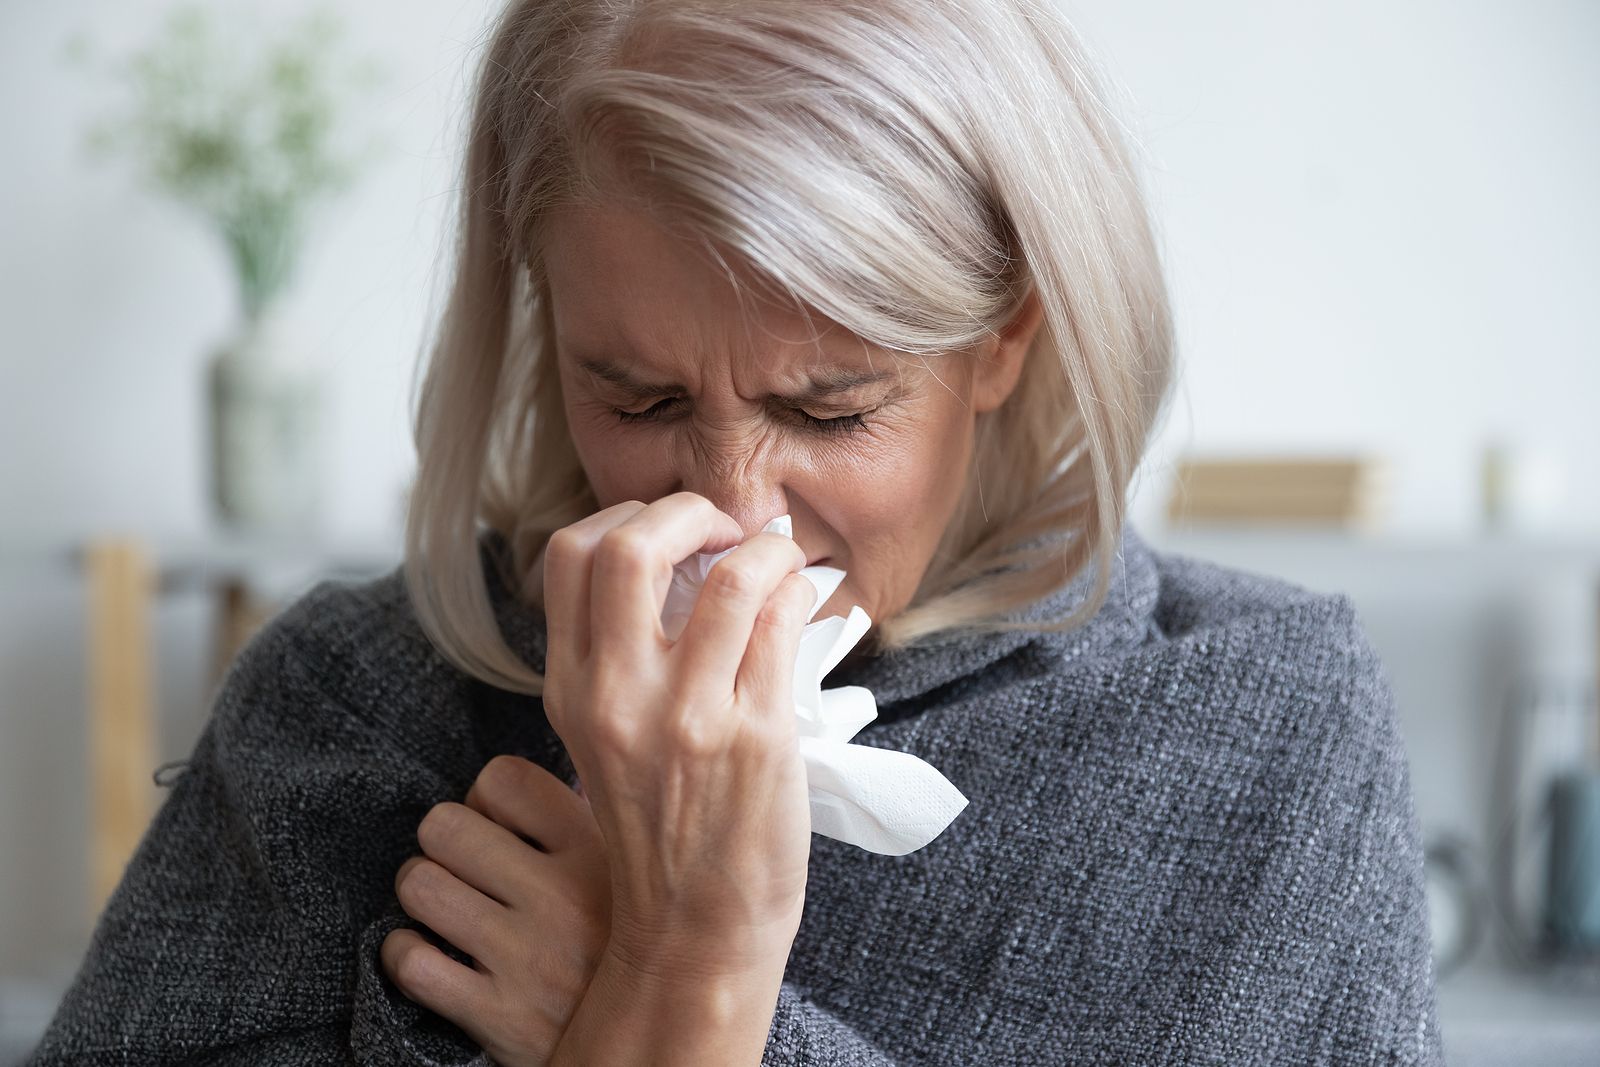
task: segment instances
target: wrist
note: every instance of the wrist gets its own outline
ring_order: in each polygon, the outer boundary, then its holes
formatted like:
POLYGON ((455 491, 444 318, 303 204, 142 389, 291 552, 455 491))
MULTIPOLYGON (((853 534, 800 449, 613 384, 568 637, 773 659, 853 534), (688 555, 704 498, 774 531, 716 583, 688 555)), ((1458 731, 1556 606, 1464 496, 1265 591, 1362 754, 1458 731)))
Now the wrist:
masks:
POLYGON ((788 943, 758 962, 747 958, 737 967, 659 951, 644 958, 608 945, 584 996, 554 1052, 550 1067, 602 1062, 701 1065, 754 1065, 762 1059, 788 955, 788 943))
POLYGON ((604 973, 612 990, 656 1002, 669 1002, 688 997, 712 1013, 720 1001, 735 1000, 752 987, 763 988, 769 975, 784 973, 793 940, 793 934, 741 942, 737 945, 728 940, 706 939, 687 949, 657 942, 645 947, 613 937, 607 942, 597 974, 604 973))
POLYGON ((715 931, 691 932, 680 928, 666 934, 637 926, 622 916, 614 916, 603 955, 611 960, 617 977, 648 992, 657 985, 669 991, 687 979, 706 979, 720 985, 736 985, 753 974, 767 974, 775 966, 781 972, 786 964, 799 924, 799 910, 791 917, 759 927, 722 927, 715 931))

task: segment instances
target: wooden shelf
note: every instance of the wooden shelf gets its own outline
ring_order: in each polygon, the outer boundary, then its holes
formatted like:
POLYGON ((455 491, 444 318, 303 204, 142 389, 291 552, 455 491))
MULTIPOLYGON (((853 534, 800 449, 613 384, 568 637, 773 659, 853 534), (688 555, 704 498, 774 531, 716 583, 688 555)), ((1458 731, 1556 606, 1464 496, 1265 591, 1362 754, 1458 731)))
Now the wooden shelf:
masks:
POLYGON ((1396 531, 1373 532, 1315 527, 1210 524, 1178 528, 1139 526, 1140 531, 1153 546, 1184 552, 1213 548, 1230 550, 1267 547, 1285 551, 1383 553, 1402 555, 1419 553, 1600 556, 1600 530, 1578 530, 1544 533, 1484 530, 1480 532, 1447 533, 1396 531))

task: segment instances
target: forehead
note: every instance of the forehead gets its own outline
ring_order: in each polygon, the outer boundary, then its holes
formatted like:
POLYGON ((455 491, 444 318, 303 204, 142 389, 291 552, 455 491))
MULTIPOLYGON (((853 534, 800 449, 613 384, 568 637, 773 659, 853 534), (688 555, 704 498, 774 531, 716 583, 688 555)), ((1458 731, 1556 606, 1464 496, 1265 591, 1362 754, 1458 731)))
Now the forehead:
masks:
POLYGON ((719 357, 736 357, 745 365, 781 375, 812 378, 838 370, 898 370, 894 354, 870 344, 824 316, 775 298, 769 286, 729 255, 704 242, 665 229, 640 210, 617 204, 572 204, 554 210, 549 218, 543 249, 558 346, 573 359, 639 363, 662 371, 719 357))

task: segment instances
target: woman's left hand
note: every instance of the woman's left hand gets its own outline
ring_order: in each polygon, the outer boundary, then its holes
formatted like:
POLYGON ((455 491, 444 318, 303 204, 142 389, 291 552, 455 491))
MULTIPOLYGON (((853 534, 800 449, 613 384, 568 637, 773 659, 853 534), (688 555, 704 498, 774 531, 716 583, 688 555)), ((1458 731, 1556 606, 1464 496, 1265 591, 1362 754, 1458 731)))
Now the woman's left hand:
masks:
POLYGON ((585 991, 605 949, 610 929, 610 874, 604 843, 587 800, 540 766, 520 757, 500 755, 486 763, 462 804, 447 801, 431 808, 417 829, 424 855, 410 857, 398 870, 394 889, 404 910, 475 961, 471 968, 456 962, 414 930, 401 928, 390 933, 380 948, 384 970, 404 995, 455 1023, 503 1067, 546 1063, 585 991))

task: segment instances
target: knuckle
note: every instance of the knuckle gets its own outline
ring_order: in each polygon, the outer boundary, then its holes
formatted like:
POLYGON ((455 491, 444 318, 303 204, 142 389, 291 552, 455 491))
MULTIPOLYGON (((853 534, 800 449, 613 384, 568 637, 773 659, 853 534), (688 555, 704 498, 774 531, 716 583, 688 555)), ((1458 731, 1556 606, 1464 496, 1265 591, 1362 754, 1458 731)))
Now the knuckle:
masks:
POLYGON ((529 761, 522 757, 507 753, 494 755, 479 772, 478 780, 486 789, 495 790, 513 787, 524 780, 528 771, 529 761))
POLYGON ((624 572, 645 569, 648 565, 650 550, 649 540, 636 528, 625 525, 612 528, 603 535, 596 551, 597 559, 608 567, 624 572))
POLYGON ((425 849, 431 851, 434 846, 458 834, 464 829, 470 809, 454 801, 445 801, 436 804, 426 813, 418 826, 418 839, 425 849))
POLYGON ((796 572, 786 577, 780 588, 788 600, 785 602, 803 614, 815 601, 820 594, 816 586, 809 580, 796 572))
POLYGON ((724 602, 738 603, 751 599, 756 595, 759 585, 759 579, 748 566, 735 563, 732 557, 727 557, 713 566, 707 575, 701 595, 710 595, 724 602))
POLYGON ((599 713, 586 720, 586 730, 599 751, 615 756, 625 756, 632 752, 637 740, 638 727, 626 718, 617 714, 599 713))
POLYGON ((396 896, 400 897, 403 892, 402 887, 409 876, 410 871, 421 857, 411 856, 400 865, 396 872, 393 887, 396 896))
POLYGON ((758 612, 753 624, 755 630, 767 633, 779 633, 787 631, 791 610, 796 604, 796 598, 791 594, 778 594, 764 603, 758 612))
POLYGON ((519 1049, 540 1049, 553 1048, 560 1036, 540 1013, 524 1011, 502 1011, 497 1031, 508 1035, 511 1047, 519 1049))
POLYGON ((545 555, 547 564, 561 568, 575 567, 587 550, 586 539, 580 532, 570 527, 563 527, 550 535, 546 544, 545 555))
POLYGON ((794 575, 784 580, 758 611, 754 624, 754 628, 770 636, 786 633, 795 622, 803 622, 815 596, 814 587, 805 579, 794 575))
POLYGON ((403 867, 397 878, 396 890, 397 898, 409 913, 416 908, 426 908, 437 899, 442 889, 444 869, 427 859, 420 859, 403 867))
POLYGON ((412 941, 402 946, 396 953, 393 979, 405 991, 416 993, 427 990, 430 986, 431 968, 427 953, 423 945, 412 941))
POLYGON ((720 722, 711 716, 703 714, 679 714, 672 719, 669 731, 671 743, 676 751, 693 759, 707 758, 721 752, 726 746, 725 732, 720 722))

